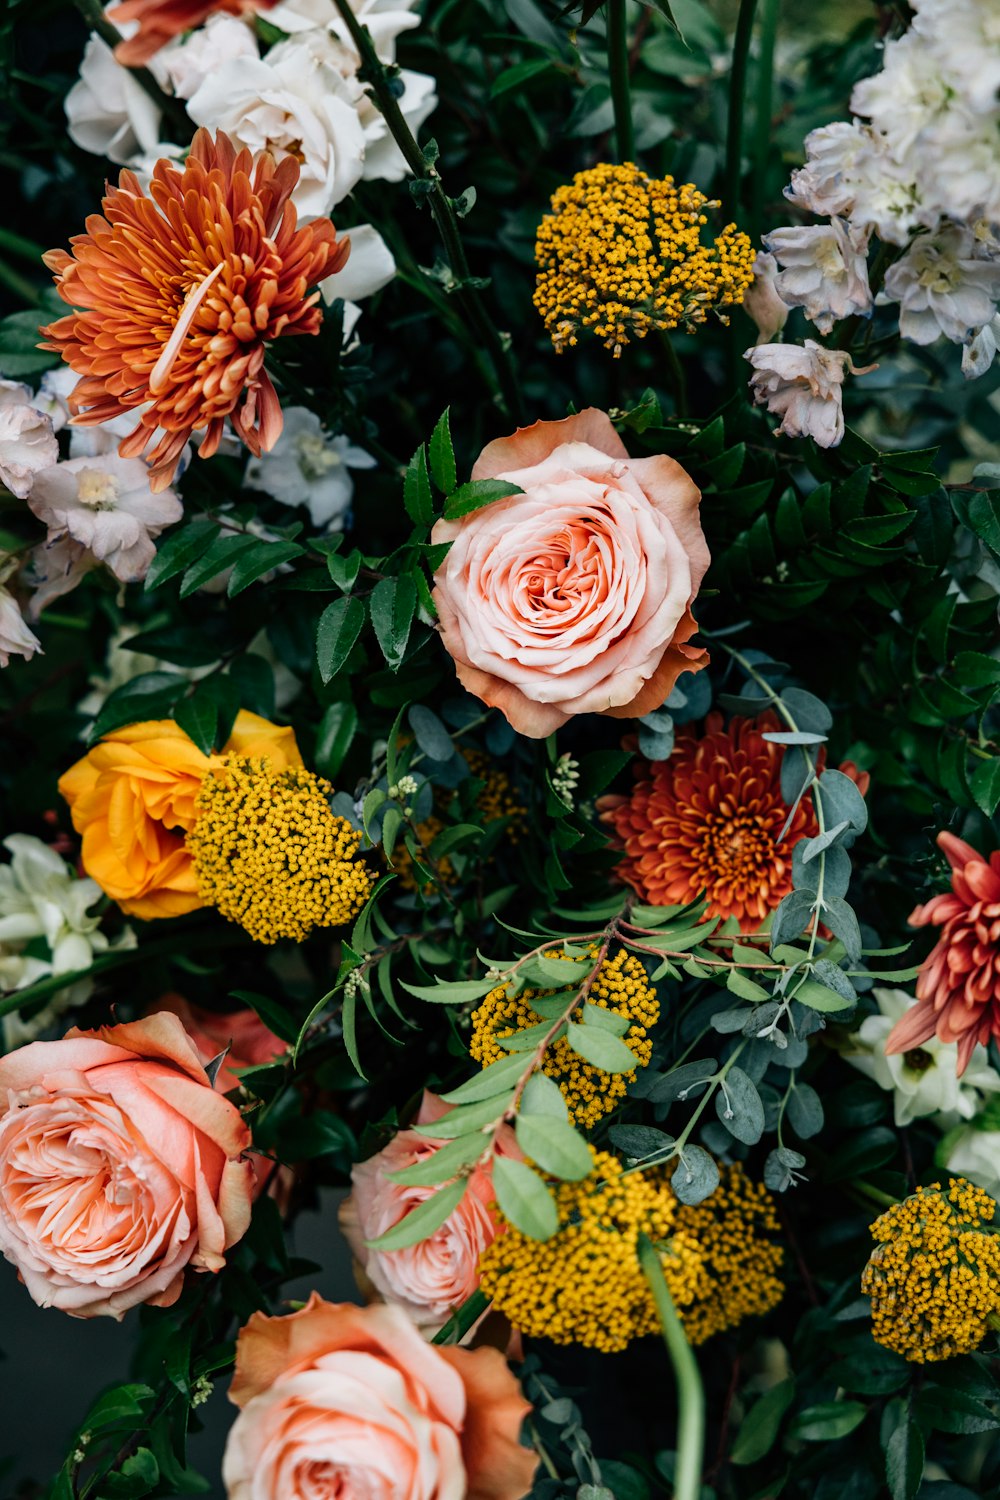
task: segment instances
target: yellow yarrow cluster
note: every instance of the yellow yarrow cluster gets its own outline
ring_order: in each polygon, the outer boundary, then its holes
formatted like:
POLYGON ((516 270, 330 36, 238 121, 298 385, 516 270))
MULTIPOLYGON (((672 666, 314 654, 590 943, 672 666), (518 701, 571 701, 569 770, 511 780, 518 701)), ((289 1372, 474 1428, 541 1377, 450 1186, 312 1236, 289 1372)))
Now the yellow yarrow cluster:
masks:
POLYGON ((697 1242, 701 1263, 692 1301, 679 1312, 689 1340, 694 1346, 752 1316, 761 1316, 779 1303, 785 1287, 777 1274, 783 1262, 783 1250, 768 1237, 780 1231, 772 1195, 762 1184, 751 1181, 738 1163, 722 1168, 720 1185, 706 1200, 695 1206, 678 1204, 675 1220, 676 1227, 697 1242))
MULTIPOLYGON (((505 773, 493 767, 485 753, 467 748, 462 753, 474 778, 485 783, 475 801, 475 809, 485 826, 505 818, 509 820, 504 837, 510 844, 516 844, 527 828, 527 812, 518 793, 505 773)), ((416 891, 420 885, 411 857, 405 847, 393 851, 392 865, 404 889, 416 891)), ((446 827, 445 821, 434 812, 415 829, 422 846, 427 849, 446 827)), ((439 884, 449 888, 457 881, 457 874, 450 859, 445 856, 434 863, 435 874, 439 884)), ((431 887, 424 881, 423 889, 428 892, 431 887)), ((444 798, 440 798, 438 806, 443 807, 444 798)))
MULTIPOLYGON (((653 1047, 646 1031, 659 1019, 659 1002, 640 961, 621 948, 614 957, 603 960, 587 999, 592 1004, 617 1012, 631 1023, 623 1039, 636 1057, 637 1065, 648 1065, 653 1047)), ((588 1063, 573 1050, 564 1036, 549 1045, 541 1069, 558 1084, 575 1124, 590 1129, 625 1096, 628 1083, 635 1079, 635 1070, 621 1074, 609 1074, 588 1063)), ((559 992, 526 988, 514 996, 504 984, 491 991, 472 1015, 471 1056, 485 1067, 509 1055, 499 1042, 543 1021, 532 1008, 531 999, 559 992)), ((596 957, 598 950, 593 946, 590 954, 596 957)), ((555 949, 548 956, 559 957, 555 949)))
POLYGON ((257 941, 270 944, 285 936, 301 942, 315 926, 340 926, 357 913, 371 892, 372 878, 364 863, 355 859, 361 835, 329 809, 330 784, 304 768, 289 768, 273 774, 268 759, 229 755, 218 770, 206 776, 195 801, 198 818, 187 839, 201 900, 244 928, 257 941))
POLYGON ((610 1153, 592 1150, 593 1170, 583 1181, 552 1184, 559 1212, 560 1230, 546 1242, 531 1239, 511 1224, 484 1251, 480 1261, 481 1289, 523 1334, 565 1344, 578 1343, 607 1353, 622 1350, 634 1339, 656 1331, 658 1324, 653 1298, 638 1261, 638 1238, 644 1232, 657 1246, 666 1279, 676 1306, 683 1308, 694 1296, 699 1274, 699 1250, 691 1237, 677 1228, 675 1198, 640 1172, 624 1175, 619 1161, 610 1153))
POLYGON ((886 1211, 870 1227, 877 1244, 862 1276, 862 1290, 871 1298, 873 1338, 914 1363, 938 1361, 975 1350, 985 1337, 992 1317, 1000 1313, 1000 1238, 983 1226, 991 1225, 997 1204, 986 1192, 961 1178, 953 1178, 944 1189, 938 1184, 919 1188, 916 1193, 886 1211))
POLYGON ((691 184, 676 185, 672 178, 652 179, 633 164, 601 164, 579 173, 552 196, 551 213, 543 218, 536 236, 537 283, 533 300, 558 353, 577 344, 580 330, 591 330, 617 358, 630 338, 643 338, 650 330, 691 329, 704 322, 713 310, 727 323, 721 309, 741 304, 753 277, 754 250, 748 237, 731 223, 707 246, 700 239, 708 220, 703 210, 718 207, 691 184))

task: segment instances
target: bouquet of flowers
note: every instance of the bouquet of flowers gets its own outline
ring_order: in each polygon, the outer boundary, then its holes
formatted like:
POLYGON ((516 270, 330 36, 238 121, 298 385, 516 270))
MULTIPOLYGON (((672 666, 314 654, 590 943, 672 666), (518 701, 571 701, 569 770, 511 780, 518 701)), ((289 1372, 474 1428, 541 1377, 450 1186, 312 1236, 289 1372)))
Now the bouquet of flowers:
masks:
POLYGON ((122 1321, 132 1377, 108 1383, 95 1359, 50 1431, 0 1437, 5 1495, 70 1500, 211 1494, 231 1500, 958 1500, 1000 1494, 1000 131, 1000 17, 995 0, 847 0, 824 12, 787 0, 305 0, 11 0, 4 18, 0 358, 0 1229, 5 1307, 38 1304, 54 1365, 68 1317, 122 1321), (299 1254, 302 1215, 321 1225, 319 1265, 299 1254))

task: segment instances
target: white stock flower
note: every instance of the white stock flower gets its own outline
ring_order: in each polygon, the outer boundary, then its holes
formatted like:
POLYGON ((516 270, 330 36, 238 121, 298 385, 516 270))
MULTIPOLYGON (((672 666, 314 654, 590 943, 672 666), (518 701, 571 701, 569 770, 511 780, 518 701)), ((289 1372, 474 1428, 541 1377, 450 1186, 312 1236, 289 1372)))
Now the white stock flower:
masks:
POLYGON ((23 499, 27 497, 37 472, 54 464, 58 459, 58 447, 51 418, 35 404, 35 397, 27 385, 0 378, 0 482, 18 498, 23 499))
POLYGON ((41 651, 41 644, 25 622, 19 604, 12 594, 0 582, 0 668, 7 668, 11 655, 18 655, 28 660, 41 651))
MULTIPOLYGON (((65 101, 68 135, 82 149, 127 166, 137 154, 153 151, 159 139, 161 111, 136 80, 131 70, 117 62, 111 48, 98 35, 91 35, 85 47, 78 80, 67 94, 65 101)), ((165 74, 157 58, 150 63, 158 82, 165 83, 165 74)))
POLYGON ((957 343, 965 343, 994 317, 1000 293, 1000 261, 977 257, 977 242, 973 231, 953 225, 934 235, 919 236, 902 258, 889 267, 884 284, 885 300, 900 303, 899 325, 902 336, 920 345, 931 344, 941 335, 957 343))
POLYGON ((252 23, 232 15, 216 14, 210 16, 204 26, 192 32, 185 41, 173 43, 161 49, 157 58, 176 95, 183 100, 189 100, 202 84, 224 65, 238 59, 259 59, 259 50, 252 23))
POLYGON ((341 530, 353 495, 353 482, 349 470, 353 468, 373 468, 376 459, 341 435, 332 435, 323 430, 319 416, 304 407, 286 408, 282 434, 272 450, 248 462, 245 480, 247 486, 265 492, 287 506, 307 505, 314 526, 332 531, 341 530))
POLYGON ((783 268, 775 281, 776 294, 788 305, 802 308, 806 317, 827 335, 837 321, 854 314, 869 315, 873 306, 867 268, 867 232, 850 227, 843 219, 835 218, 827 225, 781 228, 763 237, 763 244, 783 268))
POLYGON ((141 459, 123 459, 114 453, 71 459, 55 465, 37 475, 28 504, 34 513, 48 528, 50 543, 69 538, 87 550, 123 583, 143 580, 156 551, 152 539, 183 516, 181 503, 171 488, 155 494, 150 489, 148 468, 141 459))
POLYGON ((348 82, 335 67, 304 41, 293 40, 272 49, 265 60, 237 59, 225 63, 200 86, 188 102, 188 113, 197 124, 223 131, 255 153, 269 149, 279 161, 291 153, 301 162, 301 173, 292 197, 302 220, 326 215, 350 192, 362 177, 366 138, 358 116, 357 96, 362 87, 354 80, 348 82))
POLYGON ((777 292, 776 283, 778 268, 774 255, 758 250, 753 267, 754 279, 744 296, 742 307, 758 328, 757 344, 769 343, 785 325, 790 309, 777 292))
POLYGON ((876 988, 871 992, 879 1007, 879 1014, 867 1017, 850 1040, 859 1051, 845 1053, 845 1060, 894 1095, 894 1118, 897 1126, 907 1125, 915 1118, 931 1115, 945 1115, 944 1128, 960 1119, 971 1120, 981 1107, 984 1095, 1000 1091, 1000 1075, 988 1064, 986 1048, 978 1045, 964 1074, 959 1079, 957 1044, 946 1044, 933 1037, 913 1051, 885 1056, 885 1043, 895 1024, 917 1004, 916 999, 897 989, 876 988))
POLYGON ((855 368, 849 354, 840 350, 827 349, 808 338, 803 345, 779 344, 761 345, 746 351, 744 356, 755 369, 750 382, 755 402, 783 418, 777 431, 791 437, 810 436, 821 447, 827 448, 838 445, 844 436, 842 389, 845 371, 861 375, 874 367, 855 368))

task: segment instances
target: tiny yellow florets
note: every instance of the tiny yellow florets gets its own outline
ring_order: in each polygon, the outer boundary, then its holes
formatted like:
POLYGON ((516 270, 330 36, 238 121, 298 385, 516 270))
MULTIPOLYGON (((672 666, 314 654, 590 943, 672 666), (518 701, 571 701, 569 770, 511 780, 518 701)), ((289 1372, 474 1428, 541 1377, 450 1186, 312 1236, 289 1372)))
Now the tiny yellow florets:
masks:
POLYGON ((329 809, 330 784, 304 768, 292 768, 273 774, 266 759, 229 755, 218 770, 206 775, 196 799, 197 822, 187 837, 201 900, 245 928, 256 941, 270 944, 285 936, 301 942, 315 926, 340 926, 356 914, 370 894, 373 878, 364 863, 356 859, 361 835, 329 809))
POLYGON ((871 1298, 873 1338, 916 1364, 937 1361, 976 1350, 987 1333, 991 1317, 1000 1313, 1000 1236, 990 1231, 997 1204, 985 1191, 958 1177, 942 1188, 939 1184, 924 1187, 880 1216, 870 1228, 877 1243, 862 1276, 862 1290, 871 1298))
MULTIPOLYGON (((659 1019, 659 1002, 640 961, 622 949, 612 958, 604 959, 587 999, 590 1003, 614 1011, 632 1022, 622 1039, 635 1055, 637 1066, 645 1066, 650 1060, 653 1045, 646 1031, 659 1019)), ((541 1069, 559 1085, 575 1124, 589 1129, 614 1108, 625 1095, 628 1083, 635 1079, 635 1071, 611 1075, 590 1064, 572 1050, 564 1035, 548 1047, 541 1069)), ((499 1042, 543 1021, 530 1005, 533 998, 559 993, 553 990, 525 989, 513 997, 505 984, 491 991, 472 1015, 471 1056, 485 1067, 509 1054, 499 1042)), ((596 957, 598 949, 591 947, 591 955, 596 957)), ((567 1006, 572 997, 567 991, 567 1006)), ((549 956, 559 956, 555 949, 549 956)))
POLYGON ((558 353, 576 344, 581 330, 591 330, 617 358, 630 338, 643 338, 650 330, 693 329, 714 312, 728 322, 721 309, 741 304, 753 277, 754 250, 748 236, 729 223, 708 246, 700 238, 707 221, 704 209, 718 207, 691 184, 677 185, 672 178, 651 179, 632 163, 602 164, 576 174, 572 182, 557 189, 536 236, 537 283, 533 300, 558 353))
POLYGON ((528 1337, 546 1338, 560 1344, 577 1343, 606 1352, 622 1350, 634 1339, 653 1332, 659 1327, 653 1299, 638 1260, 638 1236, 643 1232, 656 1244, 675 1305, 682 1309, 694 1296, 699 1270, 698 1248, 690 1236, 677 1230, 674 1197, 638 1171, 624 1176, 619 1161, 610 1153, 593 1151, 594 1169, 583 1181, 552 1184, 559 1212, 561 1229, 545 1243, 530 1238, 511 1225, 488 1246, 480 1260, 481 1290, 512 1323, 528 1337))
MULTIPOLYGON (((527 811, 517 791, 505 773, 493 767, 486 755, 477 750, 468 749, 461 751, 474 778, 485 783, 475 801, 476 812, 484 827, 505 818, 509 820, 504 835, 505 841, 515 846, 527 829, 527 811)), ((436 811, 416 827, 416 833, 422 846, 427 849, 447 826, 438 813, 445 809, 448 793, 435 800, 436 811)), ((418 890, 418 880, 411 857, 404 847, 393 850, 392 865, 403 888, 413 891, 418 890)), ((446 855, 436 862, 435 873, 439 884, 446 887, 454 885, 459 878, 452 862, 446 855)), ((425 881, 422 888, 428 893, 433 888, 425 881)), ((429 867, 429 858, 421 861, 429 867)))
POLYGON ((695 1240, 702 1260, 692 1301, 679 1312, 689 1340, 694 1346, 752 1316, 761 1316, 779 1303, 785 1287, 777 1274, 783 1262, 783 1250, 768 1237, 780 1231, 771 1193, 762 1184, 751 1181, 738 1163, 722 1168, 720 1186, 698 1206, 677 1205, 675 1227, 695 1240))

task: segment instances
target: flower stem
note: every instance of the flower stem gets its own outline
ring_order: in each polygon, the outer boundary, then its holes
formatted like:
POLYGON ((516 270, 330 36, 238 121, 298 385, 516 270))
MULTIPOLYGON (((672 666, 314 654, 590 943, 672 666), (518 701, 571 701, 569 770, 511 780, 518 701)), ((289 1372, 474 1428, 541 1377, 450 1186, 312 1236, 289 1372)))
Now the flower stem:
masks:
POLYGON ((660 338, 666 361, 672 392, 674 396, 677 416, 683 418, 688 416, 687 382, 684 370, 669 334, 666 330, 660 330, 660 338))
POLYGON ((627 22, 627 0, 606 0, 606 26, 608 71, 614 111, 616 146, 619 162, 634 161, 635 147, 630 90, 627 22))
POLYGON ((38 303, 41 289, 18 271, 0 259, 0 283, 6 287, 31 307, 38 303))
POLYGON ((730 80, 724 187, 725 193, 724 212, 735 219, 740 205, 743 127, 748 62, 756 4, 756 0, 741 0, 735 32, 730 80))
POLYGON ((666 1348, 673 1367, 677 1388, 678 1427, 676 1468, 674 1478, 674 1500, 699 1500, 703 1466, 705 1419, 705 1397, 698 1366, 673 1302, 655 1247, 645 1235, 640 1235, 638 1250, 640 1265, 652 1292, 666 1348))
POLYGON ((752 239, 757 243, 763 221, 768 161, 770 156, 774 67, 774 58, 781 0, 762 0, 759 40, 760 52, 754 127, 752 202, 750 229, 752 239))
POLYGON ((412 133, 400 108, 385 66, 378 55, 368 29, 360 24, 348 0, 333 0, 361 59, 360 76, 365 83, 409 169, 418 182, 427 184, 427 196, 454 280, 454 286, 470 322, 490 356, 503 402, 510 417, 518 423, 524 421, 521 394, 506 342, 489 316, 474 284, 460 235, 454 201, 447 195, 434 162, 428 159, 412 133))
MULTIPOLYGON (((163 90, 150 70, 142 66, 129 68, 131 75, 162 112, 171 126, 189 135, 193 133, 191 121, 180 102, 163 90)), ((74 0, 77 9, 94 32, 113 50, 124 40, 122 33, 106 17, 100 0, 74 0)))

